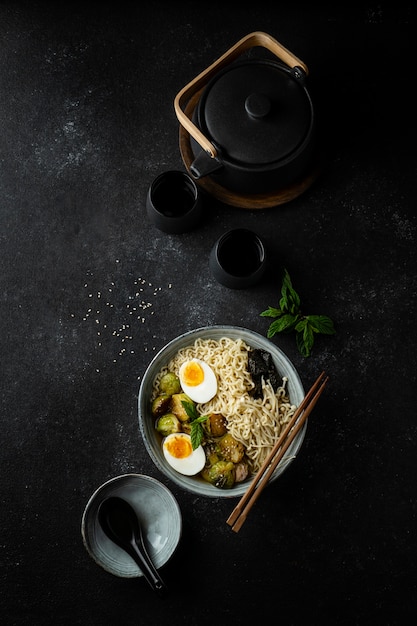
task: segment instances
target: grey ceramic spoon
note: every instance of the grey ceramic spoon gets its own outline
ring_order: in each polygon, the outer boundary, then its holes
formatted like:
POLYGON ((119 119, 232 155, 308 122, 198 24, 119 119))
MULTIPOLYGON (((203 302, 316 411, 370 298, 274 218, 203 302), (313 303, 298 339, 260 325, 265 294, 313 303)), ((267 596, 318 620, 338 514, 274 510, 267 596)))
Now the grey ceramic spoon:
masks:
POLYGON ((166 591, 166 587, 149 556, 144 543, 141 525, 135 511, 129 503, 121 497, 113 496, 104 500, 100 505, 98 515, 99 522, 107 536, 115 543, 129 554, 135 561, 140 568, 145 578, 149 584, 157 593, 161 594, 166 591))

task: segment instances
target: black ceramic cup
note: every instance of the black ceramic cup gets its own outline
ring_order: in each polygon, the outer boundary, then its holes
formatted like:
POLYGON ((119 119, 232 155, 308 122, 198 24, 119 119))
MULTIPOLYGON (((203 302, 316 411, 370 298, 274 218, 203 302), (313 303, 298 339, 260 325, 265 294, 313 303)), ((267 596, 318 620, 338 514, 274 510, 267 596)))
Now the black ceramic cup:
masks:
POLYGON ((146 207, 149 220, 161 231, 172 234, 180 234, 192 230, 199 222, 202 216, 203 205, 201 194, 194 180, 186 172, 171 170, 162 173, 154 179, 149 188, 146 200, 146 207))
POLYGON ((219 283, 231 289, 239 289, 251 287, 260 281, 265 271, 266 265, 266 254, 265 247, 261 239, 256 233, 244 228, 237 228, 224 233, 216 242, 211 251, 209 263, 212 274, 219 283))

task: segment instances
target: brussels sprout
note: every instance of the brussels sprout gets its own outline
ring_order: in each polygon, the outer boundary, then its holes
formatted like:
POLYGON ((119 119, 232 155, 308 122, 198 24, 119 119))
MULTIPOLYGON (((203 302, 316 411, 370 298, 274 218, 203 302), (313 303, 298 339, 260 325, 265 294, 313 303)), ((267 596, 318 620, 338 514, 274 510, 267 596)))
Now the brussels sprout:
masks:
POLYGON ((182 403, 184 401, 189 403, 195 407, 195 403, 184 393, 180 393, 171 395, 171 409, 170 407, 171 412, 175 414, 181 422, 189 421, 189 416, 186 411, 182 403))
POLYGON ((181 424, 177 417, 172 413, 167 413, 158 419, 156 425, 156 430, 164 437, 170 434, 174 433, 181 432, 181 424))
POLYGON ((204 422, 203 426, 208 436, 216 438, 223 436, 227 433, 227 420, 222 414, 218 413, 212 413, 208 415, 208 419, 204 422))
POLYGON ((239 463, 242 459, 245 452, 245 448, 243 444, 235 439, 230 433, 226 433, 217 443, 217 445, 219 452, 226 461, 230 461, 234 463, 239 463))
POLYGON ((208 467, 204 468, 201 474, 203 478, 218 488, 223 489, 231 489, 235 483, 235 465, 231 462, 223 461, 219 461, 216 463, 208 467))
POLYGON ((217 448, 216 444, 214 442, 210 442, 204 445, 204 449, 206 456, 207 462, 207 466, 212 465, 213 465, 219 461, 222 460, 217 448))
POLYGON ((161 394, 155 398, 152 402, 151 410, 153 417, 160 417, 168 411, 171 399, 171 396, 167 394, 161 394))
POLYGON ((159 390, 161 394, 166 394, 171 396, 172 395, 181 392, 181 388, 180 381, 177 375, 173 372, 169 372, 162 376, 159 385, 159 390))

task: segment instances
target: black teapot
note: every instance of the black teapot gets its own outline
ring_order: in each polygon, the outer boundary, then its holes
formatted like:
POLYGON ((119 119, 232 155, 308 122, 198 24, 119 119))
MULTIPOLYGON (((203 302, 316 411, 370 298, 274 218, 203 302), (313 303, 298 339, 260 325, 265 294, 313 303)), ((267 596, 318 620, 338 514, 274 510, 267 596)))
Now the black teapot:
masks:
POLYGON ((310 168, 315 146, 315 115, 311 98, 306 85, 308 73, 307 66, 273 38, 264 32, 253 32, 239 41, 216 61, 184 87, 175 97, 174 108, 182 129, 189 137, 192 159, 187 168, 195 180, 208 178, 225 189, 240 194, 267 194, 286 187, 303 178, 310 168), (241 58, 254 47, 266 48, 265 58, 241 58))

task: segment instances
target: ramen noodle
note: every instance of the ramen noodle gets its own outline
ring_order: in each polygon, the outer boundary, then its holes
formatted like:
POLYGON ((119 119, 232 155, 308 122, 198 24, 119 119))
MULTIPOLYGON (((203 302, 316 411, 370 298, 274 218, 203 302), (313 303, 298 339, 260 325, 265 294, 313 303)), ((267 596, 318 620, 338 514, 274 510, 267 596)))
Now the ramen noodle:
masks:
POLYGON ((224 337, 218 340, 198 338, 193 344, 179 350, 167 365, 157 374, 154 385, 155 395, 161 377, 168 371, 178 374, 181 364, 192 358, 198 358, 206 362, 214 371, 218 382, 218 390, 216 396, 206 404, 196 404, 199 414, 220 413, 226 417, 228 431, 246 447, 246 454, 249 459, 253 474, 258 470, 268 455, 284 427, 290 420, 296 408, 290 402, 286 388, 287 378, 282 378, 282 384, 275 392, 269 381, 263 381, 263 398, 254 398, 249 394, 254 385, 248 369, 248 354, 251 349, 243 340, 224 337))

